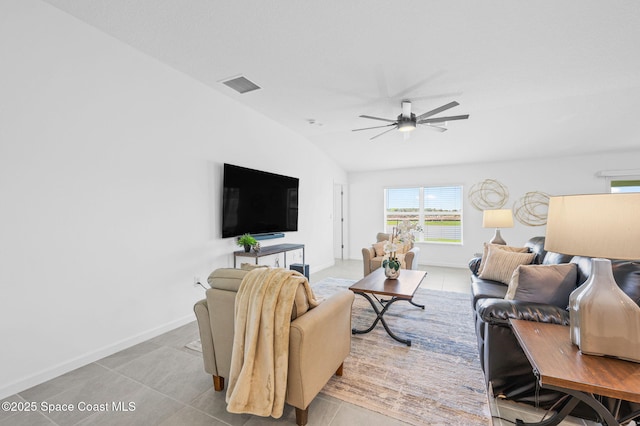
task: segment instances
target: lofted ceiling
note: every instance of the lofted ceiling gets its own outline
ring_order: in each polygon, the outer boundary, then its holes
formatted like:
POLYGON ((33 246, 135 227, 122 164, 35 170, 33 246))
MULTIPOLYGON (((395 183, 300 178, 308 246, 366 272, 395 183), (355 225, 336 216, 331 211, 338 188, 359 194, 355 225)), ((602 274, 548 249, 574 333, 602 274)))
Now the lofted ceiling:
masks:
POLYGON ((348 171, 356 171, 439 165, 633 149, 640 147, 640 127, 635 121, 640 108, 640 2, 636 0, 500 0, 466 1, 296 0, 43 0, 282 124, 315 144, 348 171), (469 120, 449 122, 445 133, 419 127, 407 139, 396 130, 371 141, 380 129, 356 132, 350 130, 384 123, 358 117, 363 114, 393 119, 401 112, 401 100, 410 99, 417 115, 455 100, 461 104, 441 115, 471 114, 469 120), (262 89, 240 95, 220 82, 242 74, 262 89))

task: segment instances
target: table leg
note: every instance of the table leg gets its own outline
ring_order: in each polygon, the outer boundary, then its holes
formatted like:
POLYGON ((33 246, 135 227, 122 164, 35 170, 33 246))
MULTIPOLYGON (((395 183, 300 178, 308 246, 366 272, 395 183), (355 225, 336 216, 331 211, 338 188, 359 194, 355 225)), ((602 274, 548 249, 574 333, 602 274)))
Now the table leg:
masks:
POLYGON ((425 305, 415 303, 412 298, 410 301, 409 299, 409 303, 411 303, 411 304, 424 310, 425 309, 425 305))
MULTIPOLYGON (((425 309, 425 305, 419 304, 413 301, 413 299, 411 299, 407 301, 415 306, 420 308, 424 310, 425 309)), ((383 304, 388 302, 392 300, 393 299, 379 299, 380 303, 383 304)))
POLYGON ((395 302, 399 300, 407 300, 405 299, 399 299, 395 297, 389 300, 386 300, 385 303, 380 302, 381 306, 383 306, 383 310, 379 310, 373 299, 368 294, 361 292, 354 292, 357 294, 361 295, 367 299, 371 305, 377 316, 373 323, 368 329, 364 330, 358 330, 354 328, 352 330, 352 334, 364 334, 372 331, 379 321, 381 323, 390 337, 401 343, 411 346, 411 340, 407 339, 403 339, 394 334, 389 328, 384 318, 384 315, 390 306, 395 302))
POLYGON ((516 425, 531 426, 554 426, 559 424, 573 409, 581 401, 593 409, 598 415, 602 421, 602 424, 609 426, 619 426, 620 424, 615 418, 611 412, 592 395, 584 392, 547 385, 545 388, 559 391, 569 395, 568 399, 563 405, 561 409, 548 419, 540 422, 532 423, 526 423, 518 419, 516 421, 516 425))

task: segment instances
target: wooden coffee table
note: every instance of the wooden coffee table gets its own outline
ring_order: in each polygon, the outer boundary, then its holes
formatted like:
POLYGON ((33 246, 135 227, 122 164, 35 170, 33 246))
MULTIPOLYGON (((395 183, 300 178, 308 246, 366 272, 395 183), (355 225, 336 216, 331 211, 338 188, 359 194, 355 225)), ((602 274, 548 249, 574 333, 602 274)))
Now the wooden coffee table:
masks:
POLYGON ((392 304, 400 300, 404 300, 409 302, 413 305, 425 309, 424 305, 417 304, 412 300, 415 293, 427 273, 425 271, 407 270, 402 269, 400 275, 396 280, 386 279, 383 268, 379 268, 351 286, 349 289, 367 299, 371 305, 377 316, 371 326, 365 330, 352 329, 352 334, 364 334, 372 331, 378 322, 381 322, 388 334, 397 341, 405 344, 411 347, 411 340, 401 338, 394 334, 389 328, 384 318, 384 315, 392 304), (389 296, 391 299, 382 299, 377 296, 389 296))
POLYGON ((596 411, 606 425, 618 425, 640 415, 639 411, 618 422, 609 410, 595 398, 594 394, 622 400, 640 403, 640 364, 613 358, 582 354, 570 340, 569 327, 565 326, 524 320, 510 320, 514 333, 533 368, 534 373, 538 379, 541 387, 560 391, 570 396, 556 414, 547 420, 537 423, 525 423, 518 419, 517 425, 540 425, 549 426, 559 424, 581 400, 596 411))

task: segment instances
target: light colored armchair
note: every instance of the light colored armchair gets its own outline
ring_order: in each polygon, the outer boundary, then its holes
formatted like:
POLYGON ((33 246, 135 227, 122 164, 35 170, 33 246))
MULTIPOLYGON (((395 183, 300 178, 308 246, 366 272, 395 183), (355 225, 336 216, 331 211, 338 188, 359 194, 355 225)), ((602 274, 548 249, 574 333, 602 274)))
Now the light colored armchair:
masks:
MULTIPOLYGON (((343 361, 350 354, 351 336, 351 309, 354 297, 353 292, 344 290, 337 293, 326 299, 313 309, 300 308, 298 294, 294 306, 294 315, 290 327, 288 374, 286 396, 286 403, 296 408, 296 423, 301 426, 307 423, 309 404, 334 374, 341 376, 343 361)), ((206 299, 196 302, 194 309, 197 319, 202 346, 204 366, 205 371, 213 376, 213 383, 216 391, 222 391, 229 376, 234 333, 234 306, 237 291, 247 271, 238 269, 222 268, 212 272, 207 281, 211 288, 206 290, 206 299)))
MULTIPOLYGON (((390 239, 390 234, 384 233, 378 233, 376 237, 376 244, 362 249, 364 274, 366 276, 375 270, 381 267, 385 254, 383 251, 383 243, 390 239)), ((411 242, 410 247, 405 253, 399 253, 398 257, 402 264, 402 269, 418 269, 418 257, 420 248, 415 246, 411 242)))

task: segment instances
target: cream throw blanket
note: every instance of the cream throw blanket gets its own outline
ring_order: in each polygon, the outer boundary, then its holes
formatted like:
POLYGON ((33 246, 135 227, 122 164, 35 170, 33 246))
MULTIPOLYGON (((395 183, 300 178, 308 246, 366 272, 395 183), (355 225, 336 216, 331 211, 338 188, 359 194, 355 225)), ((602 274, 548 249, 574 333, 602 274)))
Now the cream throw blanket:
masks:
POLYGON ((288 365, 290 322, 296 290, 300 284, 304 285, 311 309, 318 304, 305 277, 297 272, 280 268, 258 268, 249 272, 243 280, 236 295, 234 335, 229 382, 226 396, 227 410, 232 413, 246 413, 277 418, 282 416, 286 394, 288 365))

